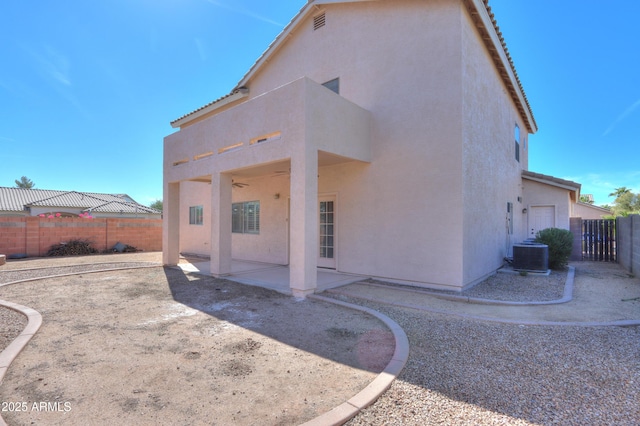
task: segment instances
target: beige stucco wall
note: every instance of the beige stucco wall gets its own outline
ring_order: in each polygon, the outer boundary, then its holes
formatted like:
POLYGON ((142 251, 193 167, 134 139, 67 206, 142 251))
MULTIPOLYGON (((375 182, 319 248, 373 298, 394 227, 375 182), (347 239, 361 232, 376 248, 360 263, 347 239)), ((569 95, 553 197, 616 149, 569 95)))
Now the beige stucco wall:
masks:
POLYGON ((233 233, 232 238, 232 255, 234 259, 238 259, 279 264, 288 264, 288 208, 289 186, 288 176, 269 176, 258 179, 243 179, 242 182, 250 185, 242 188, 234 188, 232 194, 233 202, 260 201, 260 234, 245 234, 233 233), (274 198, 277 193, 279 198, 274 198))
POLYGON ((210 251, 211 223, 210 193, 211 189, 209 183, 193 182, 185 181, 180 183, 180 207, 181 211, 180 220, 180 252, 190 254, 209 255, 210 251), (189 208, 192 206, 203 206, 203 225, 189 225, 189 208))
MULTIPOLYGON (((529 180, 523 178, 523 191, 526 202, 525 206, 529 212, 532 207, 541 206, 553 206, 555 210, 555 227, 570 230, 569 218, 573 216, 572 211, 572 205, 570 197, 570 192, 566 189, 529 180)), ((529 214, 527 214, 527 220, 529 220, 529 214)))
POLYGON ((523 227, 521 173, 528 165, 528 152, 524 143, 527 133, 523 122, 511 97, 505 95, 507 89, 501 78, 496 74, 494 65, 468 14, 464 12, 461 16, 462 46, 461 55, 463 79, 462 91, 463 119, 461 124, 464 152, 463 150, 464 250, 464 286, 470 285, 499 268, 503 263, 503 258, 510 255, 511 245, 524 239, 521 231, 523 227), (514 206, 513 220, 513 234, 509 234, 507 220, 507 202, 514 206), (515 159, 515 125, 520 127, 520 162, 515 159))
POLYGON ((309 19, 270 61, 268 66, 250 81, 251 93, 259 93, 282 84, 300 75, 306 75, 320 83, 340 77, 340 95, 371 112, 373 119, 371 139, 372 163, 367 165, 347 164, 333 167, 320 174, 319 192, 339 193, 340 249, 339 267, 342 271, 447 285, 461 281, 462 201, 460 190, 462 171, 460 136, 461 108, 459 104, 460 80, 460 54, 451 53, 459 50, 460 38, 459 6, 457 2, 436 1, 428 11, 420 1, 368 2, 365 9, 362 4, 341 4, 326 6, 326 26, 314 32, 309 19), (398 242, 399 246, 389 250, 389 241, 398 242))
POLYGON ((601 219, 605 216, 609 216, 613 214, 612 213, 601 208, 587 204, 578 202, 574 204, 572 217, 579 217, 583 219, 601 219))
MULTIPOLYGON (((321 167, 318 171, 318 193, 336 195, 338 213, 338 252, 337 267, 340 271, 415 282, 422 285, 461 288, 498 269, 506 248, 506 203, 511 201, 518 212, 520 173, 528 158, 521 143, 521 163, 514 161, 513 125, 519 123, 523 139, 527 132, 460 0, 417 1, 402 0, 324 5, 326 26, 313 32, 310 17, 302 23, 262 69, 245 82, 251 91, 245 101, 165 138, 165 183, 191 178, 291 158, 297 144, 305 141, 328 151, 362 160, 321 167), (192 156, 275 131, 283 132, 280 140, 194 161, 192 156), (316 84, 340 77, 340 94, 348 104, 334 100, 335 95, 316 84), (172 162, 186 157, 188 163, 173 167, 172 162), (370 125, 349 127, 346 123, 365 123, 370 125), (366 137, 367 147, 356 142, 366 137)), ((233 257, 287 263, 286 195, 291 187, 288 181, 277 183, 267 175, 250 182, 250 186, 233 192, 233 201, 261 200, 261 236, 233 236, 233 257), (282 194, 279 200, 272 199, 275 192, 282 194)), ((523 229, 522 223, 516 223, 515 230, 523 229)), ((516 222, 524 220, 514 213, 516 222)))

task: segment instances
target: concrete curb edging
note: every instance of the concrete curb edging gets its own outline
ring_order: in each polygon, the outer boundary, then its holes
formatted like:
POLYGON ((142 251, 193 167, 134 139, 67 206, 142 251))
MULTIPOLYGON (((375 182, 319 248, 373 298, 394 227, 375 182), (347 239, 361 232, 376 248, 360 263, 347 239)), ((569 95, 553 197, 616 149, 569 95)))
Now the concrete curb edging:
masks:
MULTIPOLYGON (((408 359, 409 353, 409 342, 405 332, 398 324, 386 315, 369 308, 317 295, 308 295, 309 299, 332 303, 367 313, 377 318, 385 324, 393 334, 395 342, 394 354, 384 370, 367 386, 347 401, 327 412, 305 423, 304 426, 342 425, 376 400, 388 389, 403 369, 408 359)), ((42 317, 40 313, 31 308, 11 302, 0 300, 0 305, 18 312, 26 316, 28 320, 27 325, 20 335, 0 353, 0 385, 9 366, 24 348, 42 325, 42 317)), ((106 272, 115 270, 138 269, 157 267, 163 265, 148 265, 150 266, 127 267, 99 270, 95 270, 48 276, 43 276, 0 284, 0 287, 19 283, 51 278, 89 273, 106 272)), ((0 426, 6 425, 0 414, 0 426)))
MULTIPOLYGON (((42 317, 40 313, 31 308, 11 302, 0 300, 0 305, 15 311, 27 317, 27 324, 19 336, 10 343, 0 354, 0 386, 5 375, 10 365, 33 337, 42 325, 42 317)), ((6 424, 0 414, 0 426, 6 426, 6 424)))
POLYGON ((313 294, 308 296, 308 299, 321 301, 335 304, 367 313, 381 320, 393 333, 395 341, 395 351, 390 361, 384 370, 366 387, 347 401, 327 412, 303 424, 302 426, 313 426, 342 425, 378 399, 391 385, 403 369, 408 359, 409 353, 409 342, 405 332, 398 324, 386 315, 369 308, 313 294))
MULTIPOLYGON (((43 321, 41 314, 34 309, 8 301, 0 300, 0 306, 8 308, 24 315, 27 317, 27 324, 19 336, 14 339, 0 354, 0 385, 2 385, 3 379, 10 365, 34 336, 41 326, 43 321)), ((87 273, 106 272, 115 270, 138 269, 157 267, 162 265, 147 265, 149 266, 125 267, 112 269, 96 270, 38 277, 26 279, 0 284, 0 287, 21 283, 44 279, 83 274, 87 273)), ((0 413, 0 426, 7 426, 3 419, 0 413)), ((37 269, 47 269, 45 268, 34 268, 37 269)), ((104 263, 109 265, 109 262, 104 263)))
MULTIPOLYGON (((153 265, 135 266, 111 268, 95 270, 91 270, 61 274, 42 276, 18 280, 10 282, 0 284, 0 287, 12 285, 27 282, 35 281, 45 279, 56 278, 77 275, 115 271, 127 270, 134 269, 140 269, 162 267, 164 265, 154 264, 153 265)), ((14 270, 17 271, 27 271, 31 269, 29 269, 14 270)), ((47 269, 45 268, 33 268, 36 269, 47 269)), ((73 265, 76 266, 81 266, 79 265, 73 265)))
MULTIPOLYGON (((531 306, 550 305, 567 303, 572 300, 575 272, 575 267, 569 265, 567 273, 567 277, 565 281, 563 296, 559 299, 547 301, 531 301, 525 302, 507 301, 470 297, 451 294, 446 294, 434 292, 427 289, 398 288, 402 291, 428 295, 439 299, 477 304, 512 306, 531 306)), ((385 284, 369 283, 363 281, 358 283, 359 284, 375 287, 389 288, 385 284)), ((331 288, 328 292, 333 292, 331 288)))
MULTIPOLYGON (((385 301, 372 297, 359 296, 337 288, 327 290, 328 293, 354 298, 371 302, 412 309, 446 315, 451 315, 463 318, 492 322, 528 326, 565 326, 588 327, 627 327, 640 326, 640 320, 587 321, 558 321, 536 320, 518 320, 469 314, 441 309, 427 308, 421 305, 402 303, 396 303, 385 301)), ((533 302, 508 302, 496 301, 488 299, 475 299, 481 302, 473 302, 474 299, 460 296, 452 296, 444 295, 450 300, 471 303, 502 305, 530 306, 543 305, 550 305, 571 302, 575 275, 575 268, 570 266, 565 284, 564 297, 555 301, 531 303, 533 302), (450 297, 458 297, 455 299, 450 297)), ((432 296, 431 292, 422 291, 421 294, 432 296)), ((401 289, 400 291, 417 292, 410 289, 401 289)), ((367 285, 373 285, 369 283, 363 283, 367 285)), ((385 285, 377 285, 383 287, 385 285)))

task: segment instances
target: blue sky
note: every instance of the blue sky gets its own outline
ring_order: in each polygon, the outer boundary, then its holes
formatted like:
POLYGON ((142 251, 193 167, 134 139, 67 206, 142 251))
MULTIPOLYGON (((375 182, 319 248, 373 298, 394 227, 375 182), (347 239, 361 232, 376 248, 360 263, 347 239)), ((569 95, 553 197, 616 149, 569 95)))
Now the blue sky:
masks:
MULTIPOLYGON (((26 174, 39 188, 119 193, 126 193, 145 205, 162 198, 162 138, 174 131, 169 122, 223 95, 227 94, 306 1, 268 2, 253 0, 119 0, 101 1, 63 0, 56 2, 39 0, 6 2, 0 7, 0 186, 14 186, 14 180, 26 174)), ((636 22, 640 12, 640 2, 633 0, 613 0, 607 4, 588 0, 490 0, 540 129, 530 140, 530 170, 583 183, 582 192, 594 194, 596 204, 612 203, 608 195, 616 187, 626 186, 640 193, 640 150, 637 145, 640 131, 640 27, 636 22)))

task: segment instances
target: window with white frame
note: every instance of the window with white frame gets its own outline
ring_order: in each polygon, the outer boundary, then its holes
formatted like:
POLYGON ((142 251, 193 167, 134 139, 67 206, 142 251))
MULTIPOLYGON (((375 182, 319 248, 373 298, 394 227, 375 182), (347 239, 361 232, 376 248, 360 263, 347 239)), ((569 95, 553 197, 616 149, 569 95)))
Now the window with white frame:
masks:
POLYGON ((260 230, 260 201, 248 201, 250 202, 232 203, 232 232, 235 233, 259 234, 260 230))
POLYGON ((203 206, 193 206, 189 207, 189 224, 192 225, 203 225, 203 206))

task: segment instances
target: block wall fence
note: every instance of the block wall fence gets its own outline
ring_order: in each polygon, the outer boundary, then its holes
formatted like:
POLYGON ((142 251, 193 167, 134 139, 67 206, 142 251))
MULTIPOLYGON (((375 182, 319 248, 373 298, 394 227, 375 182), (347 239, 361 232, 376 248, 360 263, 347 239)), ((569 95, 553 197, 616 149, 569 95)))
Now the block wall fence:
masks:
POLYGON ((52 245, 75 239, 89 240, 94 248, 101 252, 112 247, 119 242, 133 246, 140 250, 147 251, 162 251, 162 219, 98 218, 91 219, 77 218, 55 218, 51 219, 36 217, 0 217, 0 253, 7 255, 20 254, 25 254, 29 257, 45 256, 52 245))
POLYGON ((616 219, 617 257, 619 263, 632 274, 640 276, 640 215, 637 214, 626 217, 619 217, 616 219))

